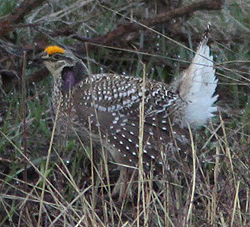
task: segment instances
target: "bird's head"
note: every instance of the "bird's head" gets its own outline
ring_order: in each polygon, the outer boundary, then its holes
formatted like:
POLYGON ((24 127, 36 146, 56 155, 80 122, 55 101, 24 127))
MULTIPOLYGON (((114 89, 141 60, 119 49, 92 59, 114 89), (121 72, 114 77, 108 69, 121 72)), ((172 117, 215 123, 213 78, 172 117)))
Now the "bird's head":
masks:
POLYGON ((49 46, 44 49, 44 51, 35 59, 43 63, 54 77, 61 74, 61 73, 65 67, 69 67, 67 68, 74 67, 80 60, 75 56, 74 56, 72 52, 68 50, 66 50, 58 46, 49 46))
POLYGON ((42 62, 50 72, 54 78, 55 81, 61 81, 61 83, 63 87, 63 89, 67 89, 71 86, 73 86, 80 81, 85 77, 88 75, 88 70, 84 63, 78 58, 70 51, 62 48, 58 46, 49 46, 45 48, 43 52, 36 57, 35 61, 42 62))

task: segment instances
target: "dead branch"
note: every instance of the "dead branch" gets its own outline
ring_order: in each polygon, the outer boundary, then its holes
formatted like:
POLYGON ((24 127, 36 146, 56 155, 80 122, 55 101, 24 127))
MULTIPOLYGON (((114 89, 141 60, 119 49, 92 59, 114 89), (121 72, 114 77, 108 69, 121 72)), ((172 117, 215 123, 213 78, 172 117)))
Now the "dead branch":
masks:
POLYGON ((127 35, 130 33, 160 24, 162 24, 172 20, 178 17, 181 17, 189 15, 195 12, 195 11, 206 10, 221 10, 224 0, 207 0, 203 1, 195 2, 187 6, 182 7, 169 11, 163 13, 153 18, 143 20, 141 23, 132 22, 134 23, 128 23, 118 26, 117 28, 110 32, 106 35, 100 36, 88 41, 82 37, 81 40, 90 44, 109 45, 127 35))

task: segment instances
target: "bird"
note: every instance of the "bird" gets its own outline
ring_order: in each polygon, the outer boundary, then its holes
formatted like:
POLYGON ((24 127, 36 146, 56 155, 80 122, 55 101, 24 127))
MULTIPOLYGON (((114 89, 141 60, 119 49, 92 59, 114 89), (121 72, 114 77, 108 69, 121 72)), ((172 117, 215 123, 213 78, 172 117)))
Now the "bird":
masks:
POLYGON ((150 79, 112 73, 91 74, 86 65, 68 49, 53 45, 46 47, 39 56, 39 60, 45 65, 53 77, 52 100, 54 112, 58 112, 57 125, 61 134, 79 134, 81 138, 90 139, 95 143, 105 147, 110 155, 110 160, 114 161, 120 169, 120 176, 114 189, 117 193, 120 184, 125 178, 126 170, 130 168, 138 169, 139 157, 139 151, 142 155, 143 168, 147 169, 153 166, 163 166, 169 153, 181 151, 189 143, 188 128, 195 130, 205 125, 214 115, 217 110, 215 103, 218 98, 216 91, 218 79, 216 78, 213 57, 210 53, 210 49, 207 43, 210 29, 210 23, 205 31, 191 64, 171 85, 150 79))

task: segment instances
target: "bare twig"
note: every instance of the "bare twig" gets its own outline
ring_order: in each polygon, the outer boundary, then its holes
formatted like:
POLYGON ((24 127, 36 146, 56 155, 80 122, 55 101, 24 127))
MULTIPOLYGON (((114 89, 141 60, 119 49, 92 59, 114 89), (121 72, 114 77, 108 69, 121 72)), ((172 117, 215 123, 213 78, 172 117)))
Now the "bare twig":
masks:
MULTIPOLYGON (((162 13, 159 15, 153 18, 143 20, 141 23, 136 22, 128 23, 118 26, 117 28, 110 32, 106 35, 100 36, 88 41, 83 37, 74 37, 80 39, 85 42, 87 41, 91 44, 96 44, 109 45, 127 35, 131 33, 131 32, 135 32, 139 30, 146 29, 149 27, 168 22, 178 17, 181 17, 189 15, 195 12, 195 11, 204 10, 221 10, 224 0, 207 0, 203 1, 195 2, 187 6, 182 7, 169 11, 162 13)), ((85 48, 84 46, 83 49, 85 48)))

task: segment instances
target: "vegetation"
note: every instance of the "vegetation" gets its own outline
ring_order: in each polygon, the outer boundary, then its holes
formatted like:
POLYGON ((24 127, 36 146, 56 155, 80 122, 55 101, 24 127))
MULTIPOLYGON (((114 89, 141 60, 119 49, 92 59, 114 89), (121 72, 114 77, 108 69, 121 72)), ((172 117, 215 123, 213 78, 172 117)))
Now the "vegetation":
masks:
POLYGON ((133 0, 99 1, 89 0, 33 1, 2 0, 0 4, 0 164, 0 226, 165 226, 250 226, 250 81, 249 69, 250 45, 249 35, 250 31, 250 0, 227 0, 222 6, 212 9, 212 5, 221 1, 206 0, 211 6, 211 10, 201 5, 192 12, 186 11, 180 16, 134 30, 128 30, 122 37, 106 40, 106 35, 132 21, 137 26, 143 21, 154 18, 165 12, 174 10, 197 3, 197 1, 177 0, 133 0), (147 78, 170 82, 188 66, 204 29, 210 20, 212 24, 210 44, 216 67, 219 84, 217 91, 220 97, 217 103, 219 111, 207 127, 191 134, 194 140, 191 153, 175 154, 173 158, 177 164, 162 175, 133 173, 125 200, 119 201, 110 195, 117 178, 117 171, 114 164, 106 162, 105 155, 94 158, 95 152, 90 144, 82 144, 77 137, 69 139, 66 153, 62 154, 56 149, 53 128, 53 115, 51 109, 51 79, 46 69, 33 63, 32 59, 48 44, 56 44, 70 48, 84 60, 93 73, 113 72, 135 76, 142 76, 145 63, 147 78))

